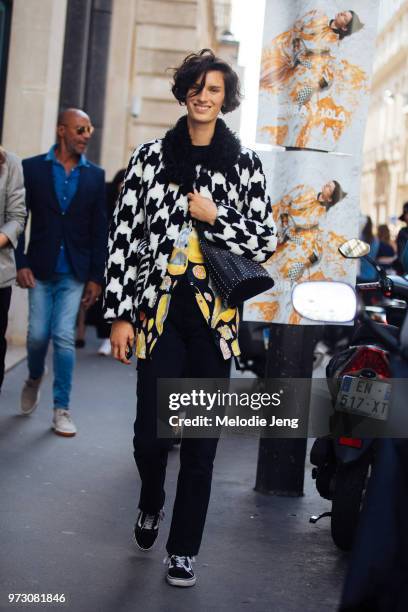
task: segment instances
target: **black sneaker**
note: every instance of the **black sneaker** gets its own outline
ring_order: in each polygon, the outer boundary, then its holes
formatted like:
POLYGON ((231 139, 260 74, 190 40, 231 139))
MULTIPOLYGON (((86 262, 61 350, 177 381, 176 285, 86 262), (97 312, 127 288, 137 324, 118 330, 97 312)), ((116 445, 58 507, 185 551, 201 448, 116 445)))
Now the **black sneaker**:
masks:
POLYGON ((195 560, 194 557, 189 556, 169 555, 165 560, 168 564, 168 570, 166 579, 169 584, 173 586, 187 587, 195 585, 196 579, 192 566, 192 562, 195 560))
POLYGON ((153 546, 157 538, 159 530, 159 524, 163 517, 163 513, 161 512, 154 514, 149 514, 140 510, 134 529, 134 538, 137 545, 141 550, 146 551, 150 550, 153 546))

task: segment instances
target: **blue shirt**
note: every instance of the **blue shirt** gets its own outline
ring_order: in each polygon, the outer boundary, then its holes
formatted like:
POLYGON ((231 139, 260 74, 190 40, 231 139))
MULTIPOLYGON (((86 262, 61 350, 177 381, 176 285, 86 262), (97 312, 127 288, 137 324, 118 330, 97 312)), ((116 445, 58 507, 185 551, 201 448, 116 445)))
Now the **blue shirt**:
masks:
MULTIPOLYGON (((61 209, 65 212, 71 203, 76 193, 78 187, 80 175, 80 168, 84 166, 89 166, 89 163, 84 155, 81 155, 78 165, 74 167, 67 176, 64 166, 56 159, 55 150, 57 145, 53 145, 49 151, 45 159, 52 162, 52 169, 55 192, 61 209)), ((55 271, 57 273, 72 273, 72 267, 69 260, 68 254, 65 247, 64 241, 61 241, 60 250, 55 271)))

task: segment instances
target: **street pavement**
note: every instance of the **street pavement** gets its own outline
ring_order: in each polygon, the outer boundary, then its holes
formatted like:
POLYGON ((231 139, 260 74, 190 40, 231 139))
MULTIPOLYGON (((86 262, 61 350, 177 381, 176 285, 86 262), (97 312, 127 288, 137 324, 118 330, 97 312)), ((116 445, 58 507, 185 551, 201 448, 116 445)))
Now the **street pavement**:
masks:
POLYGON ((220 441, 214 471, 213 490, 202 547, 196 563, 197 585, 189 589, 179 589, 166 585, 163 561, 178 468, 178 449, 169 454, 165 514, 156 548, 149 553, 140 552, 132 542, 132 528, 137 510, 139 483, 132 455, 132 427, 135 411, 136 372, 133 366, 127 367, 96 354, 97 342, 90 329, 87 346, 79 351, 72 400, 72 413, 79 430, 78 436, 70 439, 58 437, 50 430, 51 408, 52 366, 44 383, 41 403, 36 413, 27 418, 18 415, 19 392, 27 371, 25 361, 8 372, 0 399, 0 471, 1 493, 0 516, 0 610, 30 609, 81 612, 205 612, 209 611, 288 612, 329 612, 336 610, 348 558, 337 550, 331 540, 329 521, 324 519, 315 526, 308 523, 309 516, 329 509, 329 504, 316 494, 307 464, 304 498, 288 498, 267 496, 254 492, 258 443, 255 437, 229 436, 220 441), (8 593, 65 594, 66 604, 8 604, 8 593))

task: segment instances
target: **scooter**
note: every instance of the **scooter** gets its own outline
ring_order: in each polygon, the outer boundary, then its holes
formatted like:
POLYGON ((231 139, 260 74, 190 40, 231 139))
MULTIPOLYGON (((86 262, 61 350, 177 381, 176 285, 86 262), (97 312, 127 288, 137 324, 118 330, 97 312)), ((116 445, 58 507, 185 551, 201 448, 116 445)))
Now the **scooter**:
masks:
MULTIPOLYGON (((332 501, 332 510, 319 516, 312 516, 310 522, 315 523, 323 517, 331 517, 331 530, 333 539, 336 545, 343 550, 350 550, 353 543, 357 524, 372 464, 375 459, 375 440, 341 436, 330 436, 316 439, 313 445, 310 458, 313 465, 312 477, 316 480, 316 488, 321 496, 332 501)), ((381 405, 387 406, 390 392, 390 378, 389 355, 386 344, 382 339, 381 331, 385 326, 387 335, 396 339, 399 333, 399 328, 373 321, 372 316, 363 311, 359 317, 360 321, 353 336, 350 347, 333 356, 326 370, 328 384, 336 414, 338 412, 360 409, 360 414, 377 418, 385 415, 372 415, 373 408, 382 400, 381 405)), ((368 256, 369 248, 361 252, 363 242, 353 239, 340 247, 341 254, 347 258, 365 256, 376 269, 380 279, 374 283, 359 284, 358 288, 362 291, 379 289, 386 297, 396 297, 408 299, 408 281, 401 277, 389 277, 368 256)))
MULTIPOLYGON (((408 609, 408 591, 406 587, 406 579, 408 564, 408 525, 405 519, 408 500, 407 466, 408 462, 408 439, 406 427, 400 429, 399 434, 406 438, 389 438, 378 440, 376 457, 365 498, 365 507, 361 515, 339 610, 375 610, 379 612, 408 609)), ((389 350, 391 371, 393 378, 394 408, 397 413, 405 411, 408 373, 408 316, 405 316, 398 341, 393 335, 389 335, 386 327, 382 329, 382 340, 389 350)), ((373 327, 374 334, 378 331, 373 327)))
MULTIPOLYGON (((331 516, 331 532, 334 543, 342 550, 348 550, 352 547, 357 523, 372 463, 375 456, 375 441, 371 439, 362 439, 344 435, 337 437, 331 436, 316 439, 310 452, 310 462, 315 466, 312 470, 312 477, 316 482, 316 488, 321 496, 333 502, 331 512, 309 518, 312 524, 324 517, 331 516)), ((326 371, 328 385, 335 410, 342 410, 345 405, 367 403, 369 398, 362 398, 361 392, 363 388, 375 387, 375 393, 381 392, 384 398, 389 390, 388 383, 390 375, 388 352, 380 341, 374 340, 372 331, 369 339, 366 334, 370 331, 363 323, 357 329, 353 337, 351 346, 334 356, 328 364, 326 371)), ((364 395, 368 395, 364 389, 364 395)))

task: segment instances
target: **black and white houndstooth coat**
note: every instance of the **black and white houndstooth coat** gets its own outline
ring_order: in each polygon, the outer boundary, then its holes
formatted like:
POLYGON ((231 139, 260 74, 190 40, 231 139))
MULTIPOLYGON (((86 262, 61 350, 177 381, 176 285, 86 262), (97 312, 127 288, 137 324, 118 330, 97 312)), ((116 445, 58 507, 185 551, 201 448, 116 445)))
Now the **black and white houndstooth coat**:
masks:
POLYGON ((206 239, 257 262, 264 262, 275 250, 277 241, 270 201, 266 193, 265 179, 260 161, 256 153, 241 146, 239 141, 221 119, 217 120, 215 132, 207 152, 205 164, 194 166, 191 161, 191 143, 185 115, 164 137, 139 146, 131 157, 109 232, 108 255, 105 276, 104 316, 107 320, 124 319, 137 324, 139 311, 149 312, 154 308, 161 283, 176 239, 182 228, 189 220, 187 193, 195 187, 200 194, 213 200, 219 209, 214 226, 207 225, 206 239))

